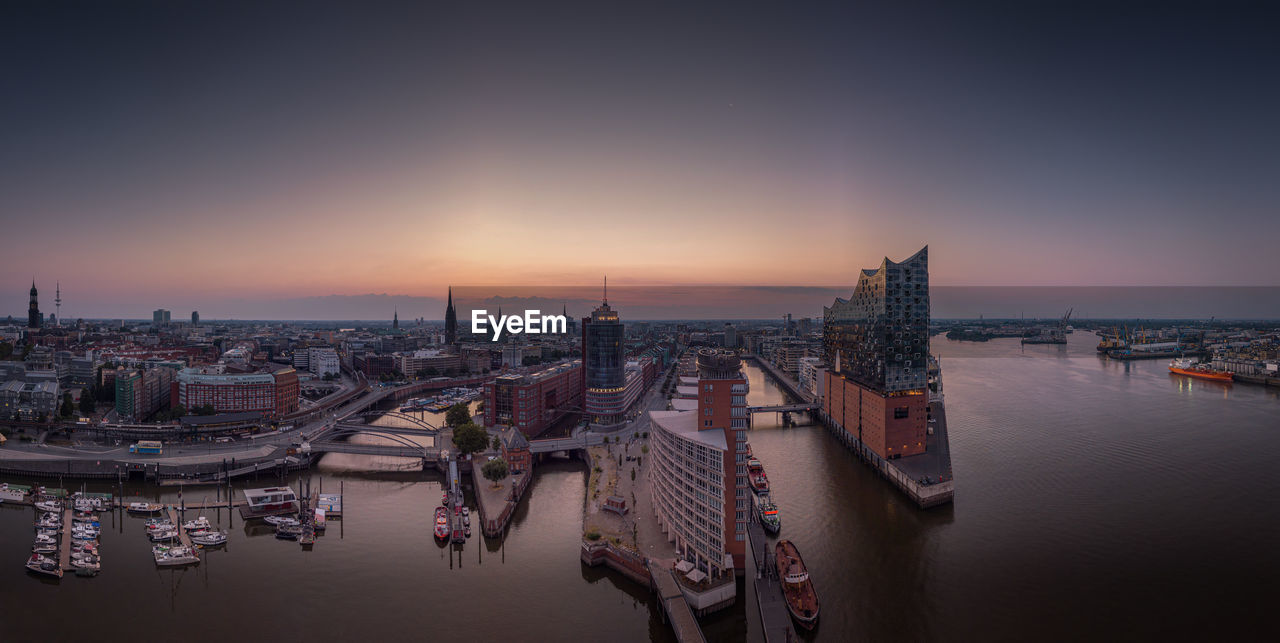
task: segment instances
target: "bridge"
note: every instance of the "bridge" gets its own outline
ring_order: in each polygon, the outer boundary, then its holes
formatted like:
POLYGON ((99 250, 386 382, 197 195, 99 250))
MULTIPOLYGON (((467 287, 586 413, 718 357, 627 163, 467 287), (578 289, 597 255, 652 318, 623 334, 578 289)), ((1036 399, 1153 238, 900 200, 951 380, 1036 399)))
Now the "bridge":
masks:
POLYGON ((529 440, 531 453, 548 453, 558 451, 566 451, 584 449, 590 446, 597 446, 605 443, 608 436, 598 433, 585 432, 575 437, 534 440, 529 440))
POLYGON ((777 412, 785 412, 816 411, 822 407, 814 401, 813 403, 798 403, 762 406, 751 406, 747 407, 748 413, 777 412))

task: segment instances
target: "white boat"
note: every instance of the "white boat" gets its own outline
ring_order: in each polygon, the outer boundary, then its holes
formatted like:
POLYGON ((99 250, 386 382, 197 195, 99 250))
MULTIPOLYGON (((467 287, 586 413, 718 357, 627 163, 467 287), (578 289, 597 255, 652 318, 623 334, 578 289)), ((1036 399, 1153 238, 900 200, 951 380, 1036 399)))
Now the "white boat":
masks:
POLYGON ((72 568, 81 569, 95 572, 100 570, 100 560, 96 557, 86 557, 78 559, 74 558, 70 561, 72 568))
POLYGON ((297 519, 286 516, 276 516, 266 516, 262 519, 267 523, 277 527, 284 526, 297 526, 301 524, 297 519))
POLYGON ((99 522, 99 516, 92 513, 76 513, 73 517, 73 522, 82 523, 88 523, 99 522))
POLYGON ((257 489, 247 489, 243 491, 247 504, 246 511, 248 516, 253 516, 267 514, 278 514, 286 512, 298 513, 299 506, 295 492, 290 487, 273 487, 257 489))
POLYGON ((178 531, 171 529, 163 529, 149 532, 148 536, 152 542, 158 542, 171 541, 178 537, 178 531))
POLYGON ((58 512, 62 510, 61 503, 55 500, 44 500, 42 501, 37 501, 34 505, 36 509, 45 512, 58 512))
POLYGON ((469 516, 469 507, 465 506, 464 505, 461 509, 461 514, 465 517, 469 516))
POLYGON ((212 526, 208 519, 204 516, 200 516, 194 520, 188 521, 183 524, 183 529, 189 532, 201 529, 207 530, 212 526))
POLYGON ((62 525, 62 521, 54 514, 44 514, 41 518, 37 520, 35 524, 37 528, 60 528, 62 525))
POLYGON ((207 531, 205 532, 191 535, 191 540, 194 544, 209 547, 221 545, 226 543, 228 539, 227 531, 207 531))
POLYGON ((468 514, 464 513, 463 516, 463 523, 465 527, 469 527, 471 523, 470 518, 468 514))
POLYGON ((43 544, 56 545, 57 541, 56 537, 42 533, 35 536, 35 544, 43 544))
POLYGON ((180 566, 198 563, 199 559, 196 551, 190 548, 183 546, 175 547, 159 547, 153 548, 153 554, 157 566, 180 566))
POLYGON ((38 554, 52 554, 57 552, 57 546, 50 543, 37 543, 32 547, 32 552, 38 554))
POLYGON ((155 513, 161 511, 164 507, 158 503, 132 502, 127 506, 127 511, 134 513, 155 513))
POLYGON ((56 561, 48 557, 33 553, 27 561, 25 565, 27 569, 37 573, 45 574, 60 577, 64 574, 56 561))

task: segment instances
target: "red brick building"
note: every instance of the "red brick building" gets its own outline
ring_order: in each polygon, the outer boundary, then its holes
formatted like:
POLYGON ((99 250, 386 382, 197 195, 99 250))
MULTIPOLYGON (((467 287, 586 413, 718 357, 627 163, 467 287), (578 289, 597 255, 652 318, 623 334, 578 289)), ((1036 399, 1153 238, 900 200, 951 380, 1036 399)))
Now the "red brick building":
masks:
POLYGON ((825 375, 827 392, 824 399, 824 410, 831 419, 860 440, 878 456, 888 459, 925 453, 927 418, 927 396, 923 390, 916 390, 887 393, 879 393, 840 375, 828 371, 825 375))
POLYGON ((296 369, 288 368, 277 371, 273 374, 275 382, 275 417, 281 417, 296 412, 299 408, 299 397, 300 387, 296 369))
POLYGON ((485 399, 484 424, 489 427, 512 426, 528 437, 534 437, 545 431, 571 411, 581 411, 583 400, 583 372, 581 360, 555 366, 539 372, 530 374, 500 376, 485 383, 484 392, 485 399))

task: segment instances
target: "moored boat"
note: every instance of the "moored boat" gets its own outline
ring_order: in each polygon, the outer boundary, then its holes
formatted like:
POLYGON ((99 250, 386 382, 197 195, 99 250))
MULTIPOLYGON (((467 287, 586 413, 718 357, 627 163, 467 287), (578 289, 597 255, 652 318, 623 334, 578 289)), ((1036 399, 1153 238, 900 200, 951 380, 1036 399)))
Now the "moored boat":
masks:
POLYGON ((198 563, 199 559, 196 551, 190 548, 183 546, 167 547, 169 546, 157 546, 153 548, 153 555, 157 566, 180 566, 198 563))
POLYGON ((798 550, 793 542, 784 539, 778 542, 775 547, 777 572, 783 586, 783 591, 790 614, 799 625, 808 629, 815 627, 819 616, 819 601, 811 579, 798 550))
POLYGON ((39 554, 33 553, 30 558, 26 561, 25 566, 28 570, 37 573, 54 576, 60 578, 62 577, 63 571, 55 560, 39 554))
POLYGON ((133 502, 128 504, 126 508, 128 512, 135 513, 156 513, 162 510, 163 506, 157 503, 133 502))
POLYGON ((778 534, 780 530, 781 524, 779 511, 775 503, 772 502, 768 494, 757 495, 757 511, 760 522, 765 531, 771 534, 778 534))
POLYGON ((55 500, 43 500, 33 503, 36 509, 43 512, 59 512, 62 508, 61 503, 55 500))
POLYGON ((770 489, 768 480, 762 464, 758 459, 752 458, 748 460, 747 467, 750 485, 753 492, 757 494, 768 493, 770 489))
POLYGON ((437 539, 444 540, 449 538, 450 529, 448 523, 447 510, 443 507, 438 507, 435 512, 435 521, 434 534, 437 539))
POLYGON ((192 534, 190 538, 193 544, 199 545, 205 547, 213 547, 223 545, 227 542, 228 536, 226 531, 204 531, 204 532, 192 534))
POLYGON ((1233 382, 1233 376, 1230 372, 1213 369, 1206 364, 1185 358, 1172 360, 1168 368, 1171 373, 1195 378, 1221 382, 1233 382))
POLYGON ((303 527, 295 522, 294 524, 283 524, 276 527, 275 537, 279 539, 296 540, 303 534, 303 527))

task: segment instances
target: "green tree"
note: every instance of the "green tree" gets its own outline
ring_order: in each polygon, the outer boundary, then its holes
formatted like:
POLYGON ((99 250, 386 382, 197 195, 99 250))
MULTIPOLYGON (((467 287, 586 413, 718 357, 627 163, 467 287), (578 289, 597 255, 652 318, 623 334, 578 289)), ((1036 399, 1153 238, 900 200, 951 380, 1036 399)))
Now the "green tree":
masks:
POLYGON ((427 379, 438 376, 438 372, 436 368, 428 366, 418 370, 416 374, 415 374, 417 378, 422 379, 427 379))
POLYGON ((6 360, 10 358, 14 351, 14 345, 8 342, 0 342, 0 360, 6 360))
POLYGON ((63 418, 69 418, 74 414, 75 410, 70 392, 64 392, 59 416, 63 418))
POLYGON ((469 422, 456 427, 453 431, 452 443, 461 455, 468 455, 482 451, 489 445, 488 433, 480 426, 469 422))
POLYGON ((502 442, 500 436, 494 436, 491 446, 492 450, 500 450, 502 446, 502 442))
POLYGON ((449 407, 446 416, 446 424, 450 427, 458 427, 471 422, 472 418, 467 402, 459 402, 449 407))
POLYGON ((91 389, 82 391, 79 403, 79 408, 82 414, 87 415, 93 414, 96 410, 95 396, 93 395, 91 389))
POLYGON ((170 413, 171 418, 180 418, 187 415, 188 412, 184 405, 180 404, 176 404, 171 408, 170 413))
POLYGON ((197 415, 207 416, 216 414, 216 410, 212 404, 204 404, 194 409, 194 413, 197 415))
POLYGON ((508 465, 505 459, 499 457, 487 462, 481 467, 482 475, 493 483, 492 488, 500 487, 499 482, 507 476, 509 471, 508 465))

